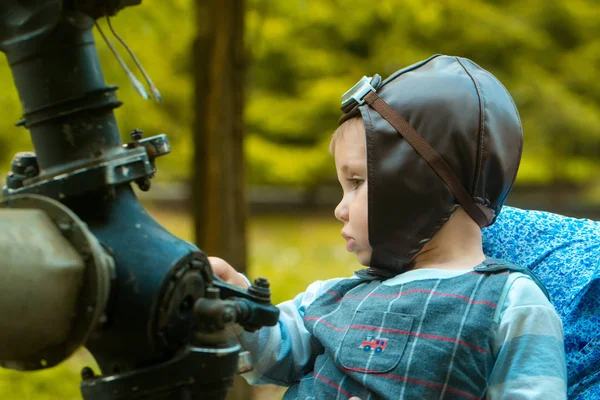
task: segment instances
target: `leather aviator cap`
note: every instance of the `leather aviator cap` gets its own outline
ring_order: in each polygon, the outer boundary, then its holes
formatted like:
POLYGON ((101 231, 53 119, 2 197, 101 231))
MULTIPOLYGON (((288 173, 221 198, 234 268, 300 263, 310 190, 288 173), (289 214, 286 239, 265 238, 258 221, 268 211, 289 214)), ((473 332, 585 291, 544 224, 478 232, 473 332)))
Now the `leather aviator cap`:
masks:
POLYGON ((460 205, 482 228, 494 222, 514 182, 522 153, 522 129, 517 109, 509 93, 495 77, 468 59, 448 56, 436 55, 428 59, 398 71, 382 82, 377 74, 371 79, 365 78, 343 96, 341 123, 355 116, 362 116, 367 144, 369 240, 373 250, 369 272, 377 275, 392 276, 410 269, 410 262, 418 251, 429 241, 460 205))

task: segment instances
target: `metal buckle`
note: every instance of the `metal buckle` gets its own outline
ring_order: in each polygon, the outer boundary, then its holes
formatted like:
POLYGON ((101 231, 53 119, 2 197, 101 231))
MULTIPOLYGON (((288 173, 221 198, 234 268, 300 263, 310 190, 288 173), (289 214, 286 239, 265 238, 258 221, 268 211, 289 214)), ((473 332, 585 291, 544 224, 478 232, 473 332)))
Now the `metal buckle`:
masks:
POLYGON ((371 86, 371 82, 372 78, 370 77, 363 76, 358 83, 342 95, 342 103, 341 107, 344 111, 350 104, 354 101, 356 105, 361 105, 365 103, 364 97, 371 91, 375 92, 375 89, 371 86))

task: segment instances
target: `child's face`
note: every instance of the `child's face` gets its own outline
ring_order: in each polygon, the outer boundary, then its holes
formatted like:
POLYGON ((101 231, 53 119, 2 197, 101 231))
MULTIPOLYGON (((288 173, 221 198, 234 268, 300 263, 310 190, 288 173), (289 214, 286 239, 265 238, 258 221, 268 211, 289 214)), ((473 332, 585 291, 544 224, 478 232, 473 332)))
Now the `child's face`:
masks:
POLYGON ((361 120, 347 121, 343 132, 336 138, 334 153, 337 176, 343 190, 343 197, 334 212, 336 218, 344 224, 342 235, 346 241, 346 250, 356 254, 359 262, 363 265, 368 266, 370 262, 372 250, 368 238, 368 212, 366 142, 364 126, 361 120))

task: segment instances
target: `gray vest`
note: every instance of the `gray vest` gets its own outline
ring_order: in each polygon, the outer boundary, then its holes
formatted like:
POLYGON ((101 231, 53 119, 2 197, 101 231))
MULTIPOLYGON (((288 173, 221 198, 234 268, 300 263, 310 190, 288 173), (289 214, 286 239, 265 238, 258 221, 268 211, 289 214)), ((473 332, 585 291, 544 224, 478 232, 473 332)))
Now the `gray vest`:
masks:
POLYGON ((364 400, 371 394, 371 398, 421 399, 456 398, 478 399, 485 395, 487 380, 493 364, 490 343, 490 332, 497 302, 508 276, 507 268, 522 270, 516 267, 489 261, 478 267, 478 271, 466 273, 452 278, 419 280, 396 286, 382 285, 382 281, 350 279, 341 281, 319 297, 307 308, 304 319, 305 325, 322 351, 315 359, 303 379, 287 391, 284 399, 346 399, 355 395, 364 400))

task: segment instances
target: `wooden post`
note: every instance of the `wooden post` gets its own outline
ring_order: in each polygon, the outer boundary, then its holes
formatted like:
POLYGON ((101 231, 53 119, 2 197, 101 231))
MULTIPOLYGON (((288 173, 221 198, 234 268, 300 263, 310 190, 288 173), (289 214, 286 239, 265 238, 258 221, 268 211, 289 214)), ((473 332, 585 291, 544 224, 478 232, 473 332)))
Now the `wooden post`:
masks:
MULTIPOLYGON (((192 200, 197 244, 207 255, 222 257, 243 273, 246 269, 246 224, 247 214, 245 188, 243 142, 243 122, 245 55, 243 36, 245 4, 244 0, 196 0, 197 38, 193 47, 194 60, 193 71, 195 78, 194 162, 192 185, 192 200)), ((251 398, 249 386, 238 376, 233 389, 227 399, 246 400, 251 398)))

